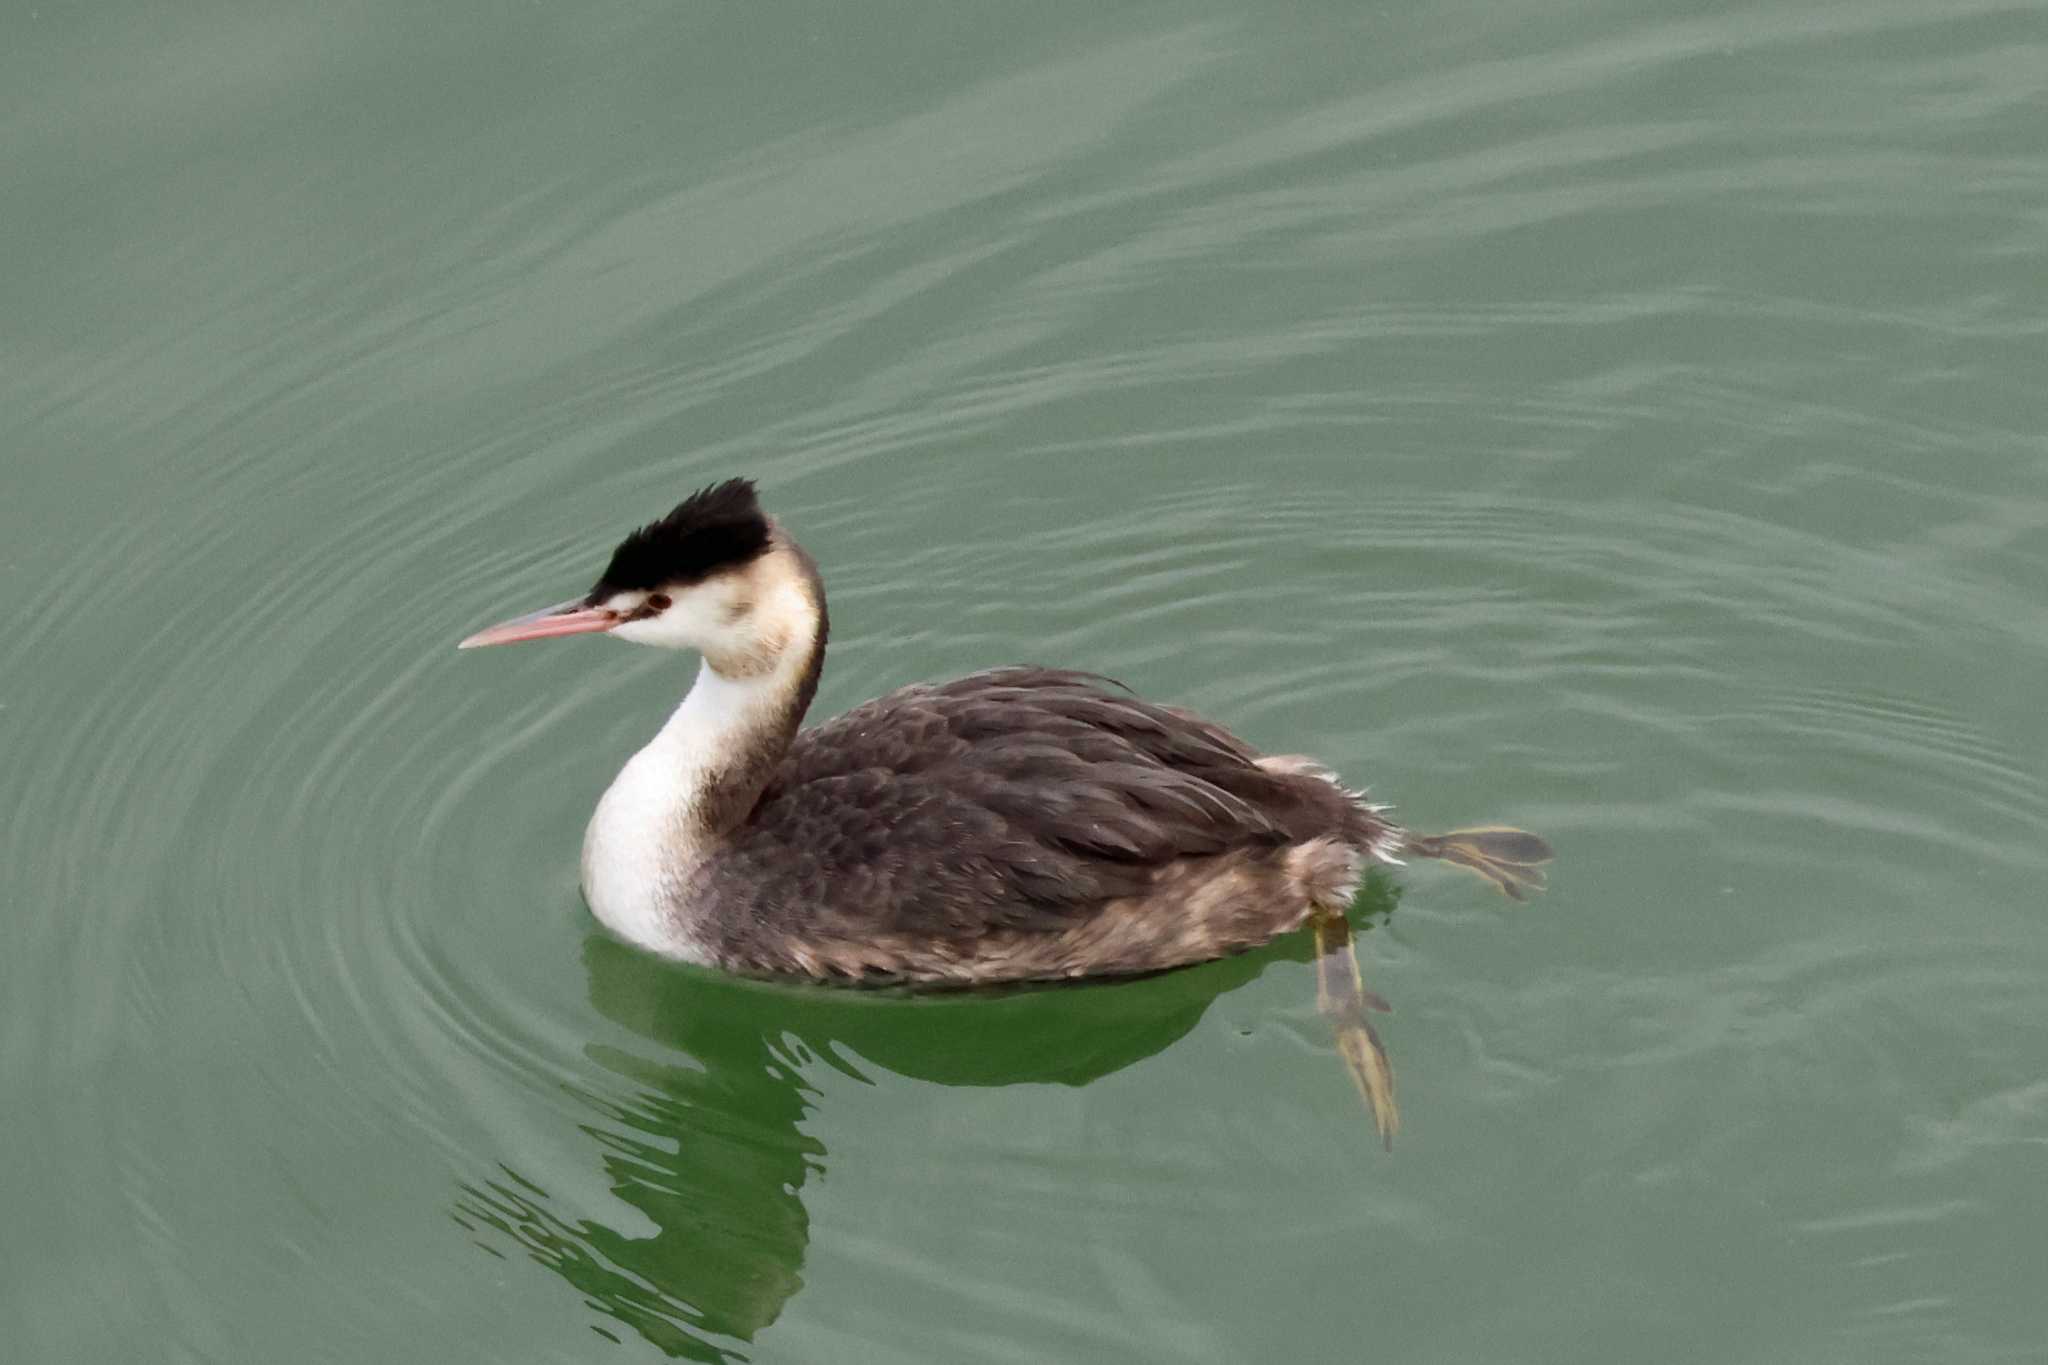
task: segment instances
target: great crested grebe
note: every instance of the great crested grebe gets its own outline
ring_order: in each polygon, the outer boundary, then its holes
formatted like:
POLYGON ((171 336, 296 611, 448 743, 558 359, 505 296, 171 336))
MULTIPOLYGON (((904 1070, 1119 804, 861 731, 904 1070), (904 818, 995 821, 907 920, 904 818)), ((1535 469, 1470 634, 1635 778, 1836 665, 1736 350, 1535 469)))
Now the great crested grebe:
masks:
POLYGON ((823 584, 813 559, 760 508, 752 482, 736 478, 702 490, 625 538, 588 594, 474 633, 461 648, 590 633, 701 654, 696 682, 655 738, 629 760, 599 802, 583 841, 582 887, 595 916, 623 938, 670 957, 740 972, 859 982, 965 984, 1127 975, 1173 968, 1252 948, 1313 921, 1317 932, 1319 997, 1384 1137, 1394 1129, 1391 1075, 1364 1011, 1383 1007, 1360 983, 1344 914, 1367 866, 1409 854, 1463 864, 1516 900, 1541 887, 1550 849, 1538 836, 1502 827, 1412 835, 1305 756, 1263 756, 1229 732, 1180 708, 1144 702, 1097 675, 1038 667, 1001 668, 892 692, 809 729, 798 728, 818 686, 829 629, 823 584))

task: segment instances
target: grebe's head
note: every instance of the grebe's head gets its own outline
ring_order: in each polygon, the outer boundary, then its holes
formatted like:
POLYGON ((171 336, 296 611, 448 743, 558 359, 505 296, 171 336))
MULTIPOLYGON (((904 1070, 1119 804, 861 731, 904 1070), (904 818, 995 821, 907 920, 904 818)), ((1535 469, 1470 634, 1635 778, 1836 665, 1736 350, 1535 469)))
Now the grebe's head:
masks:
POLYGON ((802 552, 762 513, 752 481, 733 478, 690 495, 665 516, 631 533, 619 544, 603 574, 586 595, 506 621, 463 639, 460 649, 586 633, 606 633, 635 643, 700 651, 715 670, 735 677, 768 672, 816 621, 822 606, 802 552))

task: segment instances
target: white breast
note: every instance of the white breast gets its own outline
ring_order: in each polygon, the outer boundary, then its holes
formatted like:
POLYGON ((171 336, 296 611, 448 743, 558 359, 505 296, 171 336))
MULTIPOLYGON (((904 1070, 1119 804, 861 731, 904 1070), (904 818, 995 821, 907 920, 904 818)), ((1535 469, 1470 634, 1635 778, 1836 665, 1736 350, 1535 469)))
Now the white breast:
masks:
POLYGON ((705 960, 675 912, 679 892, 692 862, 686 855, 678 859, 679 834, 687 827, 672 799, 673 775, 661 771, 667 764, 657 742, 640 751, 625 766, 602 797, 587 828, 582 853, 582 887, 592 911, 611 931, 642 947, 689 960, 705 960))
POLYGON ((582 886, 595 917, 622 938, 665 955, 699 963, 710 962, 708 950, 694 932, 687 893, 692 874, 708 852, 693 811, 712 766, 728 759, 731 746, 751 729, 762 707, 774 704, 775 679, 731 680, 706 667, 702 667, 691 690, 654 739, 629 760, 602 797, 586 830, 582 858, 582 886))

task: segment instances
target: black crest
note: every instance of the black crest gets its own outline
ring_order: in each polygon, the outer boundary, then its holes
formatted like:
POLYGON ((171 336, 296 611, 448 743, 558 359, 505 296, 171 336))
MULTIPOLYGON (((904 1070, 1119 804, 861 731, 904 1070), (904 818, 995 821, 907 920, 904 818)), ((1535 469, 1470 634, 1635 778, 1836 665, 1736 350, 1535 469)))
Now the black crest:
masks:
POLYGON ((589 595, 592 602, 625 590, 650 591, 660 587, 698 582, 716 572, 746 564, 767 550, 771 531, 751 480, 736 477, 703 489, 683 500, 668 515, 629 534, 617 547, 609 564, 589 595))

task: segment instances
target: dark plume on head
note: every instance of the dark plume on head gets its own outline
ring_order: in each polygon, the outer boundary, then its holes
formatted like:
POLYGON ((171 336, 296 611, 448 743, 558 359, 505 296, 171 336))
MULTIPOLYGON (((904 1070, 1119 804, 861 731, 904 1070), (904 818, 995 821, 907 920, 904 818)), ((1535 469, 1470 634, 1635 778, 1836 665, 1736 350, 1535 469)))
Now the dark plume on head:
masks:
POLYGON ((648 591, 667 586, 693 584, 723 570, 741 567, 765 553, 771 537, 770 526, 760 507, 753 481, 736 477, 692 493, 665 516, 632 532, 618 545, 609 564, 588 597, 594 603, 620 591, 648 591))

